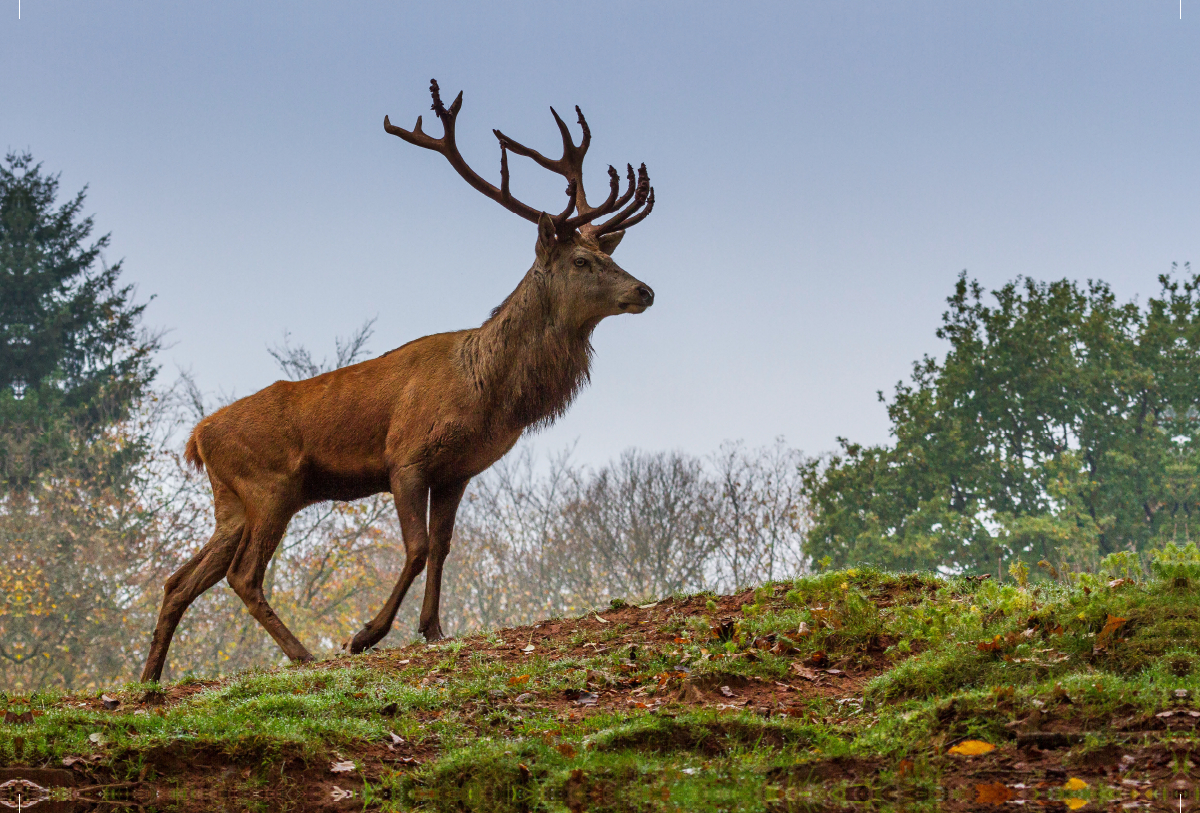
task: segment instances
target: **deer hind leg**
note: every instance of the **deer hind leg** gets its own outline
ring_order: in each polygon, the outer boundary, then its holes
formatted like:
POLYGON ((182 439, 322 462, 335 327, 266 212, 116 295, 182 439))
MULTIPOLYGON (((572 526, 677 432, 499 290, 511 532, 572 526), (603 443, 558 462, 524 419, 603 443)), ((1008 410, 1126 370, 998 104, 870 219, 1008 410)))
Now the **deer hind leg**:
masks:
POLYGON ((440 597, 443 564, 449 552, 457 509, 469 480, 431 489, 429 530, 430 548, 424 600, 420 618, 419 631, 423 633, 428 641, 435 641, 443 638, 439 617, 440 597))
POLYGON ((229 584, 246 605, 250 613, 266 630, 289 658, 294 662, 307 662, 313 660, 313 656, 290 631, 267 602, 263 588, 264 579, 267 567, 285 531, 290 515, 282 512, 277 512, 272 515, 254 518, 226 573, 229 584))
POLYGON ((385 637, 391 629, 400 604, 412 583, 424 568, 429 552, 429 543, 427 529, 427 509, 429 497, 429 489, 423 478, 409 469, 402 469, 400 474, 393 477, 392 488, 406 551, 406 560, 400 576, 387 601, 378 614, 360 630, 345 647, 354 655, 372 647, 385 637))
POLYGON ((246 522, 243 504, 233 492, 221 483, 213 482, 214 502, 217 526, 209 541, 166 581, 164 598, 141 679, 144 682, 157 682, 161 677, 172 637, 186 609, 194 600, 224 577, 244 534, 246 522))

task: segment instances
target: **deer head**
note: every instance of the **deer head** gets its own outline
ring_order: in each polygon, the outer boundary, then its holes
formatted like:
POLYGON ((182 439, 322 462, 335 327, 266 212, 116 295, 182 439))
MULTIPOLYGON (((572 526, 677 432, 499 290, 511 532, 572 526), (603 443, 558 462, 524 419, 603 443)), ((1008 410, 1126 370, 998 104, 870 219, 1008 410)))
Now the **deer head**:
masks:
POLYGON ((604 317, 621 313, 640 313, 653 303, 654 291, 619 267, 610 257, 627 229, 644 219, 654 207, 654 194, 644 162, 635 175, 632 165, 627 165, 625 192, 621 193, 620 175, 614 167, 608 167, 610 189, 606 200, 594 207, 588 203, 584 189, 583 162, 591 141, 590 129, 579 107, 575 107, 583 137, 576 145, 566 124, 552 107, 551 112, 563 138, 563 157, 553 160, 493 129, 500 146, 501 183, 498 188, 470 168, 455 145, 456 119, 463 101, 461 91, 449 107, 444 106, 436 80, 431 80, 432 109, 443 125, 443 136, 436 139, 423 132, 420 115, 411 131, 392 125, 385 115, 384 130, 412 144, 441 153, 453 167, 473 188, 525 219, 538 225, 535 264, 529 273, 545 287, 557 312, 549 315, 553 320, 588 333, 604 317), (515 199, 509 189, 508 152, 527 157, 567 179, 567 207, 553 216, 515 199))

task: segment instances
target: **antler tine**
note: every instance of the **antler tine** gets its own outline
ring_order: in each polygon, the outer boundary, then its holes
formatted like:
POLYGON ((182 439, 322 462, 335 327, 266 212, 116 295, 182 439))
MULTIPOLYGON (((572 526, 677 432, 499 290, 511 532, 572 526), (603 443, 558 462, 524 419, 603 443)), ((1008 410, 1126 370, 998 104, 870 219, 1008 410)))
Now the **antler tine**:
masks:
POLYGON ((510 177, 507 156, 507 149, 501 141, 501 157, 500 161, 501 173, 501 203, 508 201, 511 197, 510 188, 510 177))
POLYGON ((579 149, 585 155, 590 145, 591 137, 591 132, 580 106, 576 104, 575 109, 582 132, 582 139, 579 149))
MULTIPOLYGON (((610 192, 608 197, 601 205, 570 220, 565 224, 567 228, 574 230, 612 211, 621 205, 617 199, 620 188, 620 177, 615 168, 610 165, 608 169, 610 180, 610 192)), ((633 186, 631 182, 629 189, 629 195, 633 194, 633 186)), ((632 176, 632 167, 630 171, 632 176)))
POLYGON ((591 133, 579 106, 575 107, 583 133, 580 144, 575 145, 568 126, 553 107, 549 108, 560 132, 563 144, 563 156, 558 159, 551 159, 534 149, 517 142, 497 129, 492 130, 502 144, 514 153, 531 159, 544 168, 561 175, 576 184, 575 201, 578 210, 582 215, 591 212, 592 208, 587 202, 583 184, 582 165, 591 140, 591 133))
POLYGON ((645 219, 652 211, 654 204, 654 188, 650 187, 647 199, 645 204, 645 208, 628 218, 619 225, 622 230, 630 228, 645 219))
POLYGON ((642 163, 639 168, 636 191, 633 201, 624 209, 604 223, 592 229, 593 235, 598 235, 612 232, 641 221, 647 215, 648 211, 640 213, 635 221, 627 223, 631 216, 647 202, 652 194, 646 165, 642 163))
POLYGON ((455 127, 457 114, 461 108, 463 95, 461 91, 449 108, 444 107, 440 95, 440 89, 435 79, 431 81, 430 90, 433 102, 431 107, 443 124, 444 133, 441 138, 433 138, 422 131, 422 120, 419 115, 413 130, 409 131, 391 124, 389 117, 385 116, 384 127, 385 131, 417 146, 441 153, 458 173, 476 190, 527 220, 537 223, 542 212, 514 198, 508 191, 506 157, 502 148, 502 182, 504 189, 498 189, 471 169, 459 151, 455 141, 455 127))
POLYGON ((577 182, 572 178, 568 183, 566 190, 568 199, 568 203, 563 212, 553 218, 555 224, 556 230, 559 234, 569 234, 569 217, 576 205, 576 196, 577 182))

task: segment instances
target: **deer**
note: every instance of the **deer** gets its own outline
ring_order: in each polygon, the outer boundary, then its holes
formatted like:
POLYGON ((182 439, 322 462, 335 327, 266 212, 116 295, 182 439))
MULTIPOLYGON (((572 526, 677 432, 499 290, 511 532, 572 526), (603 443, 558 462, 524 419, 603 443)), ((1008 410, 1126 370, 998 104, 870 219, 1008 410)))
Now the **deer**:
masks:
POLYGON ((562 138, 563 156, 553 160, 493 129, 501 150, 499 188, 468 167, 456 144, 456 123, 464 94, 445 107, 436 80, 431 80, 432 109, 444 130, 440 139, 424 133, 420 115, 412 131, 395 126, 384 116, 384 130, 410 144, 440 153, 470 186, 537 227, 534 262, 518 285, 479 327, 424 336, 374 358, 300 381, 280 381, 202 417, 188 437, 184 461, 209 476, 216 527, 207 543, 168 578, 141 681, 157 682, 163 672, 171 639, 188 606, 223 578, 293 664, 314 658, 269 605, 263 589, 265 573, 294 513, 322 501, 350 501, 389 491, 395 503, 405 552, 404 566, 385 605, 343 647, 354 655, 375 646, 388 634, 413 579, 428 568, 418 630, 428 643, 443 639, 439 613, 443 567, 450 549, 457 509, 469 482, 506 454, 524 433, 550 425, 563 414, 590 379, 591 337, 600 320, 623 313, 640 314, 654 303, 654 290, 618 266, 611 257, 627 230, 649 216, 655 199, 644 162, 636 173, 628 164, 624 192, 616 168, 608 166, 608 196, 596 206, 589 205, 584 189, 583 164, 592 136, 580 107, 575 107, 582 136, 578 144, 561 116, 550 108, 562 138), (553 215, 521 202, 510 193, 509 152, 526 158, 567 180, 565 209, 553 215))

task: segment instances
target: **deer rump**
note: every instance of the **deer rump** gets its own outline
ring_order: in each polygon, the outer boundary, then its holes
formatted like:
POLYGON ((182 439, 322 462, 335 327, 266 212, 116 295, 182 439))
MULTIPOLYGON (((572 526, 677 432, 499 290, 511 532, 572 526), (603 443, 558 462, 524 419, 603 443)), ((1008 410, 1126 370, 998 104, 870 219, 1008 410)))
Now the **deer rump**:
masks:
POLYGON ((641 312, 653 304, 654 291, 619 267, 610 257, 627 229, 648 216, 655 200, 644 163, 637 173, 628 165, 624 194, 616 170, 609 166, 609 195, 598 207, 587 204, 581 167, 592 136, 582 113, 576 108, 583 138, 576 146, 565 122, 551 109, 563 140, 563 158, 551 160, 494 130, 501 148, 501 186, 496 188, 469 168, 459 153, 453 136, 463 94, 447 109, 432 81, 433 108, 445 129, 437 140, 423 133, 420 118, 411 132, 384 122, 386 131, 420 147, 440 152, 471 186, 537 226, 535 261, 518 286, 479 328, 422 337, 382 356, 301 381, 281 381, 208 415, 194 428, 184 452, 187 463, 207 471, 213 489, 216 529, 206 545, 169 578, 141 680, 160 679, 172 636, 189 604, 223 577, 291 660, 305 662, 313 657, 277 616, 262 591, 266 569, 296 510, 323 500, 353 500, 388 490, 394 496, 405 548, 405 563, 393 591, 377 615, 344 646, 359 653, 384 638, 413 579, 429 567, 418 629, 431 641, 442 638, 439 613, 442 566, 449 551, 457 507, 469 480, 507 453, 525 430, 549 424, 563 413, 588 379, 592 332, 604 317, 641 312), (566 209, 554 217, 518 201, 509 193, 508 151, 524 156, 568 179, 566 209))

